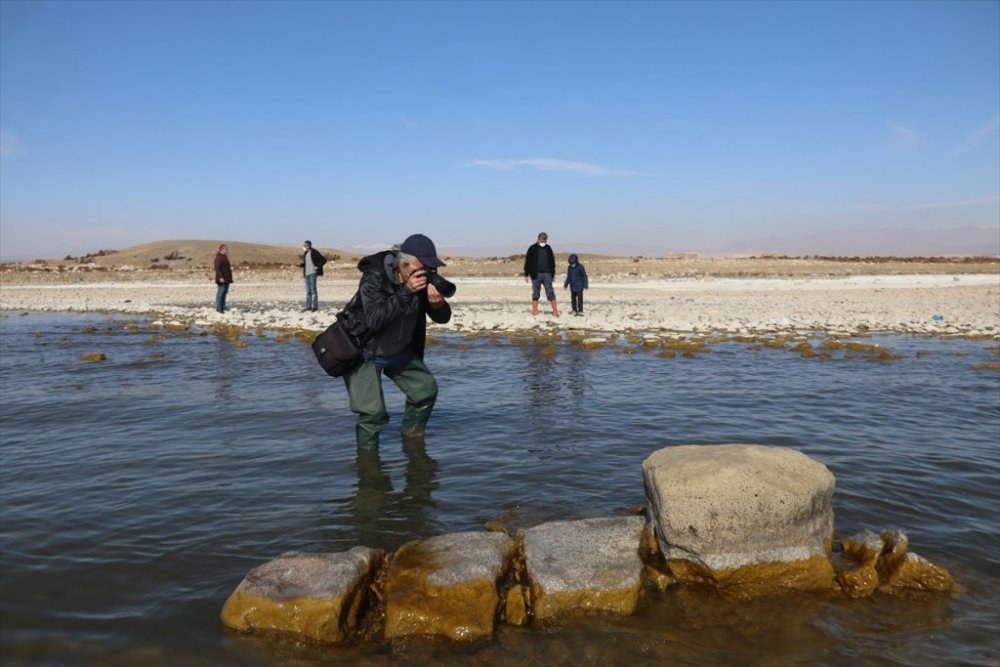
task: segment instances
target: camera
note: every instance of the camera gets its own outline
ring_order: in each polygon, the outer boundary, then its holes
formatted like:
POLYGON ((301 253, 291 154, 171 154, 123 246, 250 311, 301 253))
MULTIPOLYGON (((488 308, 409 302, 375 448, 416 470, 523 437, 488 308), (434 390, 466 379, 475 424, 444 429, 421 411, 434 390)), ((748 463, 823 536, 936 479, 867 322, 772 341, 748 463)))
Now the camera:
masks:
POLYGON ((426 268, 425 272, 428 282, 432 285, 446 298, 451 298, 455 293, 457 288, 454 283, 450 282, 438 273, 436 268, 426 268))

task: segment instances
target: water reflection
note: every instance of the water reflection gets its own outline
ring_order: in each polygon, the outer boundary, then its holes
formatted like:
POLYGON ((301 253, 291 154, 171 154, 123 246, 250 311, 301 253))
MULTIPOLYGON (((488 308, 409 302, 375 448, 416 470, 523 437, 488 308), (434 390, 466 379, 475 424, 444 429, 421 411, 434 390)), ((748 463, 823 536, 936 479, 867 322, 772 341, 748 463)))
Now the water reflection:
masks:
POLYGON ((358 450, 355 465, 358 481, 352 505, 352 514, 359 544, 380 548, 395 548, 398 544, 386 542, 399 535, 409 538, 431 536, 436 530, 432 516, 435 504, 431 497, 432 492, 438 488, 438 462, 427 453, 425 438, 421 436, 402 436, 401 441, 406 460, 403 490, 398 492, 394 490, 392 479, 379 451, 358 450))
POLYGON ((533 420, 539 420, 543 426, 550 422, 564 422, 565 415, 559 415, 557 420, 552 412, 555 403, 562 410, 570 410, 573 415, 581 415, 585 408, 584 400, 591 390, 588 380, 589 365, 587 358, 581 358, 580 353, 584 351, 561 345, 557 347, 549 346, 528 346, 523 349, 522 356, 525 363, 524 381, 527 386, 529 398, 529 411, 533 420))
POLYGON ((233 375, 236 371, 233 366, 234 362, 234 349, 233 343, 220 336, 218 340, 218 344, 214 346, 216 351, 215 365, 213 369, 210 369, 210 373, 215 376, 215 399, 223 403, 230 403, 233 398, 233 375))

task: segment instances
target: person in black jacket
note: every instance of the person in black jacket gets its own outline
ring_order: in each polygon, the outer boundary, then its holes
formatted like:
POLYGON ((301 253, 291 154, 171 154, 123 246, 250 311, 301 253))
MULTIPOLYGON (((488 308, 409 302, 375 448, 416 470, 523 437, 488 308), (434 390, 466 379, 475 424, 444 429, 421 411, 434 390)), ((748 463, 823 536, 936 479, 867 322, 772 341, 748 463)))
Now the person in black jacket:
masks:
POLYGON ((451 308, 443 296, 427 279, 426 270, 444 266, 431 239, 421 234, 410 235, 399 247, 365 257, 357 264, 362 276, 359 283, 360 300, 348 313, 351 331, 366 339, 363 363, 344 376, 352 411, 357 415, 356 436, 358 449, 369 450, 378 448, 380 431, 390 422, 382 391, 381 380, 383 373, 407 395, 401 430, 405 438, 421 438, 437 398, 438 388, 435 378, 423 361, 426 335, 426 318, 443 325, 451 319, 451 308))
POLYGON ((214 259, 215 279, 217 290, 215 301, 215 308, 217 312, 222 313, 225 311, 226 303, 226 298, 229 289, 229 285, 233 283, 233 276, 230 262, 228 256, 228 246, 225 244, 221 244, 214 259))
POLYGON ((311 241, 305 240, 303 246, 303 260, 297 265, 302 268, 305 280, 306 296, 306 304, 303 312, 310 311, 314 312, 318 310, 317 276, 323 276, 323 267, 327 260, 321 253, 312 247, 311 241))
POLYGON ((589 288, 589 279, 584 265, 580 263, 576 254, 570 254, 568 259, 569 265, 564 283, 564 288, 569 288, 571 293, 571 301, 572 313, 578 316, 582 316, 583 312, 583 291, 589 288))
POLYGON ((552 315, 559 318, 555 292, 553 288, 553 279, 556 267, 554 254, 551 248, 547 243, 548 235, 543 232, 538 235, 536 243, 529 247, 525 256, 524 269, 525 283, 530 279, 532 284, 532 314, 536 317, 539 313, 539 302, 541 286, 544 286, 547 299, 550 303, 552 315))

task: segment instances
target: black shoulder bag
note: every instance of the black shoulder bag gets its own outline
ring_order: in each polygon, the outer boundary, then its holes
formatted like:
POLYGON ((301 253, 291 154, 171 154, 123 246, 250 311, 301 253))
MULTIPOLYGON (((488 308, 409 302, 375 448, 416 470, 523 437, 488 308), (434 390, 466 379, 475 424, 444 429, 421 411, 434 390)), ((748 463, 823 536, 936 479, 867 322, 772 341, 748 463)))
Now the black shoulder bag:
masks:
POLYGON ((323 332, 316 336, 311 345, 318 362, 326 373, 333 377, 341 377, 351 371, 363 362, 363 350, 367 341, 351 332, 349 311, 360 297, 360 290, 352 298, 344 308, 336 314, 334 322, 323 332))

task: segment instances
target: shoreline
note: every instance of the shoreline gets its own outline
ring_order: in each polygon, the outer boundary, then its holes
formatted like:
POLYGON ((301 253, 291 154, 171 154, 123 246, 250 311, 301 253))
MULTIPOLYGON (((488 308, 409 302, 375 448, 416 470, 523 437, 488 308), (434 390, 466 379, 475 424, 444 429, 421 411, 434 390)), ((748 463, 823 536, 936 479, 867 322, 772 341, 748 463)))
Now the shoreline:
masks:
MULTIPOLYGON (((914 274, 872 274, 837 277, 701 277, 614 279, 593 278, 584 298, 584 316, 578 317, 569 312, 570 298, 557 275, 556 295, 561 317, 554 318, 542 293, 540 316, 531 316, 530 285, 515 277, 449 277, 459 288, 452 300, 453 316, 450 324, 429 326, 429 333, 529 335, 533 334, 614 335, 642 333, 671 337, 715 335, 824 335, 842 337, 885 333, 1000 340, 1000 273, 914 274)), ((84 282, 71 275, 42 284, 5 275, 0 286, 0 311, 111 312, 140 315, 196 326, 234 325, 248 329, 322 331, 356 290, 357 278, 320 278, 320 312, 300 312, 305 298, 301 278, 286 272, 256 272, 231 285, 226 314, 216 313, 213 307, 215 285, 194 275, 187 280, 158 275, 125 281, 84 282)))

